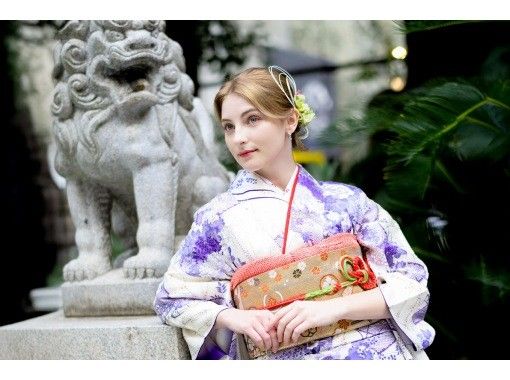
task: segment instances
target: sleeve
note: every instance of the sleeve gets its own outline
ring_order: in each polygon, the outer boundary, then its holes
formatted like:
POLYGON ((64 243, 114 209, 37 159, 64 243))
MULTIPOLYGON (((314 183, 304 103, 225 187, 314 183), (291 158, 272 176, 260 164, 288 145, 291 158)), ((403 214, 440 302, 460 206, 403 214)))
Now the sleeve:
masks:
POLYGON ((226 228, 220 214, 214 214, 207 219, 198 210, 190 231, 173 257, 154 300, 154 310, 164 323, 177 327, 182 328, 184 338, 188 345, 192 359, 209 358, 228 358, 232 344, 232 333, 226 329, 218 330, 214 328, 216 318, 220 311, 233 306, 230 294, 230 281, 236 261, 232 254, 226 234, 226 228))
POLYGON ((430 295, 427 287, 428 271, 423 261, 418 258, 410 246, 397 223, 388 212, 358 189, 359 193, 357 218, 353 222, 354 232, 360 244, 366 253, 367 261, 377 277, 379 286, 391 314, 393 324, 405 341, 412 346, 415 351, 423 350, 431 344, 435 335, 435 331, 424 319, 428 307, 430 295))

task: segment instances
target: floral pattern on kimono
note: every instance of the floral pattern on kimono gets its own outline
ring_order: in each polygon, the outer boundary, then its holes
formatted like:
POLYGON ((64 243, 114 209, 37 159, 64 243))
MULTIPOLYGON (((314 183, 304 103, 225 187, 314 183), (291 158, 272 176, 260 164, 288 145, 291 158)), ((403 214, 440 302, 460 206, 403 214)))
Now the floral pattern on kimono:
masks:
MULTIPOLYGON (((423 350, 429 346, 434 338, 435 331, 424 319, 429 299, 427 287, 428 272, 423 262, 415 255, 394 219, 379 205, 370 199, 357 187, 340 183, 317 181, 300 165, 299 175, 293 203, 287 245, 287 253, 304 245, 312 245, 335 233, 346 232, 355 234, 378 281, 379 287, 389 308, 392 317, 348 332, 273 353, 269 352, 259 359, 411 359, 425 356, 423 350)), ((229 281, 235 271, 247 262, 266 256, 282 254, 283 233, 291 186, 297 172, 297 167, 285 190, 280 189, 261 176, 245 170, 240 170, 227 191, 215 198, 196 212, 191 229, 173 258, 156 295, 154 309, 164 323, 181 328, 192 358, 234 359, 239 358, 238 336, 226 329, 219 330, 213 327, 219 311, 233 307, 229 281)))

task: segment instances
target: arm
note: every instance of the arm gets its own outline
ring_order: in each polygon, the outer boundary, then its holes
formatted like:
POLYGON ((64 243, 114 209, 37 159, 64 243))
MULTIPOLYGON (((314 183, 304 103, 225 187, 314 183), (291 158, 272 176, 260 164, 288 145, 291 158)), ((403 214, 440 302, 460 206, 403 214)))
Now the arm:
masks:
MULTIPOLYGON (((214 356, 218 358, 229 354, 232 334, 225 330, 218 330, 213 327, 216 317, 221 311, 230 307, 228 294, 222 294, 216 289, 222 286, 223 281, 208 281, 204 279, 195 279, 187 277, 184 273, 175 272, 171 265, 163 281, 159 286, 154 303, 154 309, 156 313, 164 323, 182 329, 183 336, 188 345, 192 359, 214 356)), ((223 286, 228 290, 228 282, 223 286)))
POLYGON ((268 332, 267 323, 272 313, 268 311, 242 311, 234 309, 230 291, 230 279, 235 269, 243 264, 239 258, 240 252, 234 251, 237 246, 235 237, 224 224, 220 213, 215 210, 207 213, 199 210, 195 215, 195 220, 183 244, 174 256, 158 290, 154 304, 154 309, 164 323, 183 329, 183 335, 187 342, 193 359, 199 357, 216 358, 235 355, 231 350, 233 346, 233 332, 248 335, 262 349, 269 349, 276 344, 276 332, 268 332))
POLYGON ((403 234, 399 226, 386 210, 369 198, 361 190, 356 189, 357 196, 355 198, 356 211, 352 217, 353 231, 365 252, 368 263, 378 279, 378 288, 383 296, 391 315, 391 321, 406 343, 418 351, 428 347, 434 338, 435 331, 424 319, 428 306, 430 294, 427 288, 428 272, 426 265, 415 254, 403 234))
POLYGON ((351 295, 346 297, 336 298, 324 302, 331 301, 331 309, 337 311, 335 317, 334 322, 343 319, 353 320, 374 319, 386 319, 391 317, 391 315, 385 300, 379 288, 369 290, 351 295))
POLYGON ((229 243, 221 216, 215 212, 209 212, 205 213, 197 212, 191 228, 180 248, 173 257, 154 300, 154 309, 164 323, 183 329, 183 335, 188 345, 193 359, 211 352, 217 355, 228 355, 230 349, 232 334, 225 330, 212 329, 219 312, 232 306, 229 288, 232 266, 229 248, 229 243))
POLYGON ((391 316, 381 291, 377 288, 354 294, 344 297, 335 298, 323 301, 296 301, 278 310, 275 314, 271 326, 275 326, 277 331, 277 338, 279 342, 290 343, 290 340, 296 341, 303 332, 310 328, 330 325, 342 319, 358 320, 359 319, 385 319, 391 316))
POLYGON ((385 210, 369 198, 359 189, 355 189, 349 205, 354 234, 365 251, 368 262, 378 278, 378 288, 349 296, 325 301, 299 301, 280 309, 276 314, 273 324, 277 329, 277 340, 287 342, 298 337, 306 329, 330 324, 342 319, 390 319, 401 334, 416 351, 428 347, 434 337, 434 329, 423 320, 428 306, 429 295, 427 287, 428 272, 424 263, 416 256, 407 242, 398 225, 385 210))

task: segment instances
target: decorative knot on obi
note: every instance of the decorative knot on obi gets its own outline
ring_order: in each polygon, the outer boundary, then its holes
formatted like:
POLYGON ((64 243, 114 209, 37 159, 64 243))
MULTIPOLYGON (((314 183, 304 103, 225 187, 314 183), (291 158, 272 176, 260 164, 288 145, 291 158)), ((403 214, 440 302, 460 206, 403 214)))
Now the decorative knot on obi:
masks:
POLYGON ((361 257, 356 257, 352 258, 351 256, 345 255, 340 258, 340 267, 339 269, 342 275, 348 280, 336 286, 344 288, 348 286, 355 285, 359 285, 365 290, 373 289, 377 286, 376 282, 376 278, 374 274, 367 266, 361 257))

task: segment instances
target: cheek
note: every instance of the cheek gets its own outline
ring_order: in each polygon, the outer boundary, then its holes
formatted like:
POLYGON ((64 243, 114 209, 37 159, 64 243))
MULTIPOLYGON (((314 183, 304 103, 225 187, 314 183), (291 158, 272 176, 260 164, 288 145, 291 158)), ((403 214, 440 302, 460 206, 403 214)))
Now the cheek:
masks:
POLYGON ((233 151, 234 145, 230 140, 229 138, 225 136, 225 144, 230 153, 234 156, 235 156, 235 151, 233 151))

